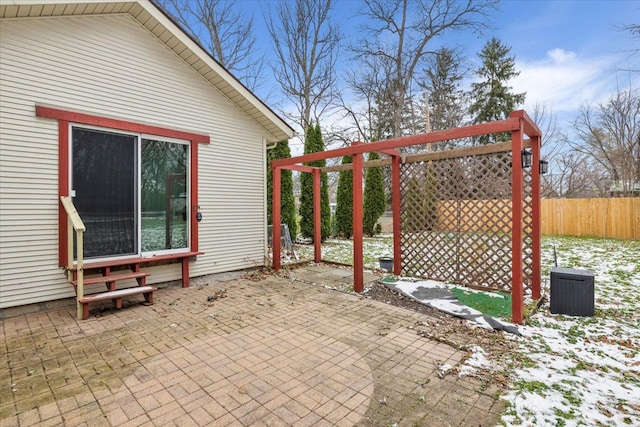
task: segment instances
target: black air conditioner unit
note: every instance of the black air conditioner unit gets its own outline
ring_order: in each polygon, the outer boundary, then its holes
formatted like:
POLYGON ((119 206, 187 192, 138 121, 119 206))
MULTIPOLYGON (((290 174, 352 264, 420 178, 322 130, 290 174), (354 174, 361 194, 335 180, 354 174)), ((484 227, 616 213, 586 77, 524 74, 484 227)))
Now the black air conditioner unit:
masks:
POLYGON ((554 314, 564 314, 574 316, 594 316, 594 274, 586 270, 557 267, 552 267, 551 272, 550 295, 550 311, 554 314))

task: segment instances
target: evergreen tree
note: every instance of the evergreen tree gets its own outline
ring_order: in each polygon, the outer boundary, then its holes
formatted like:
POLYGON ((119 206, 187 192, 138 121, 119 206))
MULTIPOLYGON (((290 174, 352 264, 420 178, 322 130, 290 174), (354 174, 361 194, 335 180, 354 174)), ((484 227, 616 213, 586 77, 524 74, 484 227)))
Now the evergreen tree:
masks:
MULTIPOLYGON (((304 238, 313 238, 314 225, 313 220, 313 175, 309 173, 302 173, 300 177, 300 190, 301 190, 299 211, 300 219, 300 232, 304 238)), ((326 172, 321 175, 321 234, 323 240, 330 235, 331 225, 331 221, 328 188, 328 178, 326 172)), ((322 140, 322 136, 319 124, 315 126, 308 125, 305 136, 304 154, 308 154, 316 152, 324 151, 324 145, 322 140)), ((304 165, 316 167, 324 167, 326 163, 325 159, 312 162, 308 162, 304 165)))
POLYGON ((403 217, 402 228, 403 232, 412 233, 419 233, 433 230, 437 228, 437 184, 434 169, 430 167, 411 176, 407 184, 406 194, 403 201, 403 209, 411 213, 403 217))
POLYGON ((414 233, 422 231, 421 226, 415 219, 415 217, 420 215, 421 211, 421 202, 423 198, 423 195, 417 174, 409 177, 406 193, 403 197, 404 199, 402 209, 410 214, 401 216, 402 220, 401 226, 403 233, 414 233))
MULTIPOLYGON (((300 224, 300 233, 305 238, 312 238, 314 229, 313 224, 313 175, 310 173, 302 172, 300 175, 300 204, 299 208, 300 224)), ((313 126, 309 125, 306 130, 304 148, 304 154, 315 152, 315 130, 313 126)), ((311 166, 311 163, 306 164, 311 166)))
MULTIPOLYGON (((471 96, 472 102, 469 110, 475 124, 505 119, 516 107, 524 102, 526 93, 511 93, 512 89, 507 82, 520 74, 515 68, 515 56, 509 56, 511 48, 501 43, 495 36, 484 46, 479 56, 483 64, 475 71, 481 80, 472 84, 471 96)), ((488 135, 478 137, 477 142, 482 145, 494 142, 508 141, 512 136, 508 133, 488 135)))
MULTIPOLYGON (((386 204, 381 167, 371 167, 366 170, 363 207, 363 232, 372 237, 376 231, 376 223, 385 210, 386 204)), ((368 161, 380 159, 379 153, 371 152, 368 157, 368 161)))
MULTIPOLYGON (((331 236, 331 214, 329 196, 329 191, 328 176, 326 172, 321 174, 321 237, 322 241, 331 236)), ((319 123, 316 123, 315 132, 317 151, 323 151, 325 150, 321 129, 319 123)), ((318 167, 322 167, 326 166, 326 160, 316 161, 318 167)))
MULTIPOLYGON (((344 237, 348 239, 352 236, 353 232, 353 184, 352 182, 353 172, 350 168, 349 170, 344 170, 339 173, 337 193, 337 205, 334 219, 335 223, 335 235, 344 237)), ((342 165, 352 163, 352 155, 343 156, 342 165)))
MULTIPOLYGON (((298 229, 296 218, 295 201, 293 189, 293 179, 291 170, 281 169, 281 223, 287 224, 290 232, 291 237, 294 241, 297 235, 298 229)), ((267 152, 267 202, 268 224, 272 225, 272 207, 273 193, 272 170, 268 163, 273 160, 292 157, 288 141, 279 141, 275 147, 267 152)))

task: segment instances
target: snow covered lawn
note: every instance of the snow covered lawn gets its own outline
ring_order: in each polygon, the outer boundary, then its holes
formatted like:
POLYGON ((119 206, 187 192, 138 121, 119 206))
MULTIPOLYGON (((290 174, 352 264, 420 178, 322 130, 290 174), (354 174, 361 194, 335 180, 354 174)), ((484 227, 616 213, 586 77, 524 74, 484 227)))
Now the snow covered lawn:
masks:
MULTIPOLYGON (((378 262, 378 258, 382 256, 393 256, 393 237, 390 235, 384 235, 371 238, 365 237, 363 243, 364 265, 367 270, 380 270, 378 262)), ((353 249, 352 240, 336 239, 329 239, 322 244, 322 260, 331 261, 346 264, 353 265, 353 249)), ((295 248, 297 254, 300 259, 313 259, 313 245, 296 245, 295 248)))
POLYGON ((510 375, 511 386, 504 398, 509 406, 502 419, 506 425, 522 426, 625 425, 640 426, 640 242, 562 237, 544 237, 543 242, 543 276, 548 290, 549 269, 553 264, 553 244, 557 247, 559 266, 589 269, 595 276, 595 297, 596 315, 592 317, 574 317, 550 314, 548 301, 520 330, 525 337, 516 338, 520 344, 518 353, 495 362, 503 364, 510 375))
MULTIPOLYGON (((503 398, 509 405, 501 420, 506 426, 577 426, 581 425, 640 426, 640 242, 585 238, 555 237, 543 237, 542 246, 543 284, 547 298, 540 310, 528 319, 527 324, 519 328, 524 337, 506 336, 518 342, 518 352, 502 355, 488 354, 480 347, 475 348, 472 356, 460 370, 460 375, 469 375, 480 370, 490 370, 504 373, 511 385, 503 398), (548 296, 549 274, 553 261, 553 246, 557 248, 558 266, 587 269, 595 274, 595 299, 596 312, 594 317, 574 317, 550 314, 548 296)), ((392 254, 392 237, 384 236, 365 240, 365 268, 378 269, 378 257, 392 254)), ((352 264, 352 241, 332 240, 323 245, 323 259, 352 264)), ((300 258, 311 258, 313 247, 297 246, 300 258)))

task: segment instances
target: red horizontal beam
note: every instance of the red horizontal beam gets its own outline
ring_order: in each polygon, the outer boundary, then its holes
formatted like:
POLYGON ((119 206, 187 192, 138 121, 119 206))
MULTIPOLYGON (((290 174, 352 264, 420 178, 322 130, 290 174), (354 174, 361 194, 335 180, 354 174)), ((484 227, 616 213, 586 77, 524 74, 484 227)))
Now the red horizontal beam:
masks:
POLYGON ((387 150, 416 145, 477 136, 503 132, 511 132, 520 129, 521 118, 515 117, 499 121, 473 125, 459 128, 446 130, 411 136, 392 139, 365 144, 357 144, 346 147, 289 158, 275 160, 271 162, 271 167, 281 167, 294 164, 305 163, 332 158, 340 157, 374 151, 381 152, 387 150))
POLYGON ((528 115, 525 110, 518 110, 512 112, 509 117, 512 118, 518 118, 522 120, 523 128, 524 133, 531 138, 538 137, 542 136, 540 129, 538 127, 528 115))
MULTIPOLYGON (((299 165, 296 164, 292 165, 282 166, 281 169, 284 169, 297 171, 304 172, 313 173, 316 168, 311 166, 299 165)), ((271 161, 271 164, 273 164, 273 161, 271 161)))
POLYGON ((399 151, 391 149, 386 149, 388 150, 382 150, 377 152, 384 154, 394 157, 399 156, 397 157, 401 156, 401 153, 399 151))
POLYGON ((40 117, 49 118, 71 122, 133 132, 186 140, 197 143, 210 143, 210 135, 199 134, 156 126, 149 125, 111 118, 107 118, 88 114, 69 111, 36 105, 36 116, 40 117))

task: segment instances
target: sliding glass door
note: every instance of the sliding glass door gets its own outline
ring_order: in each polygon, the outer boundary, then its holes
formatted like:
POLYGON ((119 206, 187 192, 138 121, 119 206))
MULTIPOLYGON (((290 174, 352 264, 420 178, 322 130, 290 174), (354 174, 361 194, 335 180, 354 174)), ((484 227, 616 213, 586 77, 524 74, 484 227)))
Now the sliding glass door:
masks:
POLYGON ((154 254, 185 250, 189 247, 189 190, 188 185, 189 145, 178 141, 170 141, 134 134, 72 126, 71 132, 71 193, 75 205, 86 227, 84 257, 89 258, 99 258, 154 254))
POLYGON ((72 191, 73 201, 86 227, 84 245, 86 258, 132 255, 138 253, 137 238, 137 194, 136 190, 137 140, 136 136, 87 129, 73 128, 72 137, 72 191))
POLYGON ((188 243, 188 194, 187 179, 188 145, 148 139, 142 139, 142 216, 141 220, 142 252, 154 252, 175 249, 186 248, 188 243))

